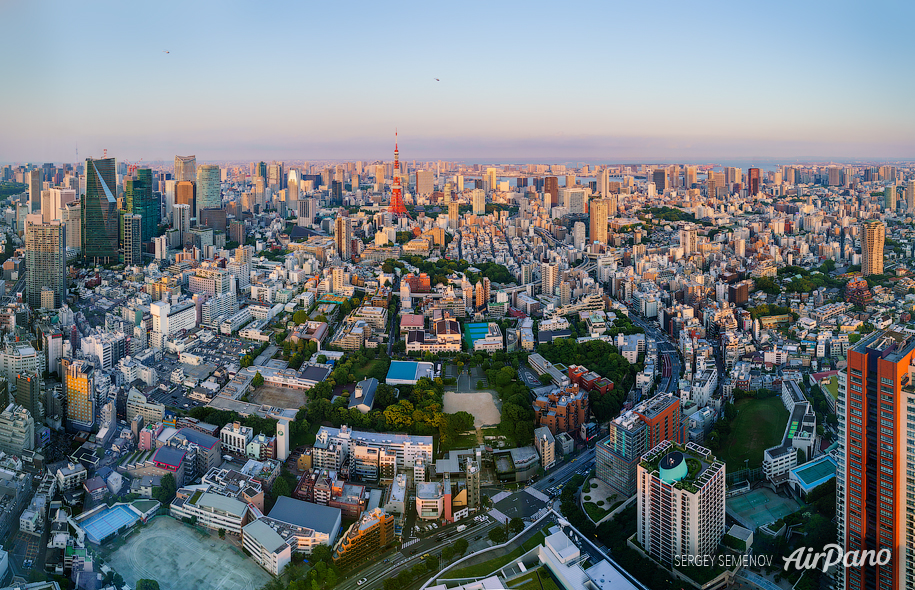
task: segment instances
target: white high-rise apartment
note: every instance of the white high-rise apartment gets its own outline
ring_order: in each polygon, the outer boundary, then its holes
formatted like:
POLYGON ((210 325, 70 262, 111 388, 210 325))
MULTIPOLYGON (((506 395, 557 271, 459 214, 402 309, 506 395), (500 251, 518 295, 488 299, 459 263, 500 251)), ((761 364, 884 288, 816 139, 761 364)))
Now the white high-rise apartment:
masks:
POLYGON ((637 505, 638 522, 637 527, 638 541, 651 557, 667 565, 671 565, 675 557, 687 555, 700 556, 716 554, 718 544, 725 531, 725 464, 714 457, 710 450, 691 442, 682 447, 669 441, 663 441, 643 457, 638 466, 637 481, 638 492, 637 505))
POLYGON ((577 187, 569 188, 564 187, 559 189, 559 198, 561 206, 565 207, 573 214, 584 214, 587 210, 588 197, 586 188, 577 187))
POLYGON ((474 215, 485 215, 485 191, 481 189, 474 189, 472 193, 472 207, 474 215))
POLYGON ((698 251, 698 231, 696 227, 692 225, 687 225, 680 229, 679 240, 684 256, 688 256, 690 254, 698 251))
POLYGON ((553 296, 559 284, 560 278, 560 269, 558 264, 552 263, 541 263, 541 291, 543 294, 553 296))
POLYGON ((60 213, 60 209, 64 208, 69 203, 76 202, 76 190, 67 188, 52 188, 47 191, 48 195, 47 208, 45 204, 43 191, 42 214, 42 218, 45 223, 59 219, 60 213))

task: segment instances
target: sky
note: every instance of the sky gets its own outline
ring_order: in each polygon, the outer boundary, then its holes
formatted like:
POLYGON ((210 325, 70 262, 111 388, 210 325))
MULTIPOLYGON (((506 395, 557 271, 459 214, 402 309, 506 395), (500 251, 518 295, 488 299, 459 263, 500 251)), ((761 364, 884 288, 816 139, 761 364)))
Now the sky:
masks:
POLYGON ((175 154, 195 154, 199 160, 390 159, 396 128, 403 159, 629 162, 768 159, 915 160, 915 35, 911 34, 915 2, 806 1, 484 2, 321 2, 179 1, 133 2, 0 0, 0 73, 0 162, 60 162, 101 156, 104 149, 120 160, 171 160, 175 154))

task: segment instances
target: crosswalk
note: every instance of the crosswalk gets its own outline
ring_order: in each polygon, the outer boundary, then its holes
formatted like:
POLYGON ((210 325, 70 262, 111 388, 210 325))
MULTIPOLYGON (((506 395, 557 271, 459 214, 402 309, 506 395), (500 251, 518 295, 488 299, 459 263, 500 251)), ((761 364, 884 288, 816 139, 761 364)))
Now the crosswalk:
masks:
POLYGON ((495 520, 500 523, 504 524, 509 521, 509 518, 503 513, 497 509, 493 509, 489 511, 489 515, 495 520))
POLYGON ((503 491, 493 496, 492 496, 491 500, 493 505, 506 498, 512 495, 513 492, 509 491, 503 491))
POLYGON ((407 541, 403 543, 402 542, 401 549, 406 548, 414 544, 418 543, 421 539, 417 538, 412 538, 407 541))
POLYGON ((540 501, 546 502, 550 501, 548 497, 535 488, 531 486, 526 487, 524 491, 540 501))

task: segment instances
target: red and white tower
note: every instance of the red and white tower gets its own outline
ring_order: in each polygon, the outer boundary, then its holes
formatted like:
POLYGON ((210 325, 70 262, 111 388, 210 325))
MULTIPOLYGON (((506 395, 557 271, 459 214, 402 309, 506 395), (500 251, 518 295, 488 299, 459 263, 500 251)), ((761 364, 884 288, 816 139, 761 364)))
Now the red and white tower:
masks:
POLYGON ((390 204, 390 212, 397 217, 410 217, 405 207, 403 200, 401 180, 401 171, 399 161, 399 151, 397 141, 397 133, 395 133, 394 174, 392 186, 392 192, 390 204))

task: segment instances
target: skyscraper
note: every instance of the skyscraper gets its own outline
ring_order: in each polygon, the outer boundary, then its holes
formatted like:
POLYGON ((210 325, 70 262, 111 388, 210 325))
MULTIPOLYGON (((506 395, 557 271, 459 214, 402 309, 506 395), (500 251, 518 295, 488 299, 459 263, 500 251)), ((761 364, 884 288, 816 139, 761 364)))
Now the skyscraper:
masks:
POLYGON ((181 204, 188 205, 190 212, 190 216, 194 217, 196 213, 196 182, 182 181, 175 184, 175 204, 181 204))
POLYGON ((472 194, 472 210, 474 215, 485 215, 485 191, 482 189, 473 189, 472 194))
POLYGON ((651 177, 652 181, 655 185, 655 189, 659 194, 663 192, 667 186, 667 175, 665 170, 660 168, 652 171, 652 175, 651 177))
POLYGON ((116 163, 114 158, 98 159, 86 159, 86 193, 81 208, 81 250, 84 258, 96 263, 109 264, 118 261, 118 224, 119 220, 116 195, 116 163))
POLYGON ((142 265, 142 216, 128 213, 122 216, 122 243, 123 261, 126 266, 135 266, 142 265))
POLYGON ((175 156, 175 180, 179 182, 184 181, 188 181, 192 182, 196 181, 196 158, 193 154, 192 156, 175 156))
POLYGON ((29 172, 28 180, 29 202, 29 213, 40 209, 41 203, 41 192, 42 188, 41 177, 41 173, 40 169, 34 169, 29 172))
POLYGON ((91 429, 95 422, 95 402, 94 369, 92 364, 84 360, 74 360, 64 357, 61 361, 63 377, 63 388, 66 401, 67 422, 82 429, 91 429))
POLYGON ((459 203, 452 200, 448 205, 449 229, 458 229, 460 220, 459 209, 459 203))
POLYGON ((915 567, 911 537, 915 531, 915 500, 910 489, 915 463, 915 447, 911 442, 914 430, 907 418, 915 413, 915 399, 910 392, 909 378, 915 354, 915 338, 903 333, 882 330, 866 337, 848 351, 845 388, 840 385, 836 409, 839 420, 839 461, 836 486, 838 539, 846 551, 890 549, 892 557, 886 565, 876 566, 865 563, 855 567, 839 568, 846 589, 885 588, 898 589, 911 588, 915 567))
POLYGON ((694 166, 687 166, 685 169, 685 177, 684 186, 688 189, 693 187, 693 185, 697 184, 697 168, 694 166))
POLYGON ((541 266, 541 290, 542 294, 551 296, 555 295, 556 288, 558 287, 560 279, 560 269, 558 264, 542 263, 541 266))
POLYGON ((606 245, 608 236, 608 223, 610 212, 610 206, 611 200, 607 198, 603 198, 592 201, 590 205, 589 232, 589 237, 588 241, 591 243, 598 242, 606 245))
POLYGON ((298 170, 290 170, 288 174, 286 196, 286 203, 287 211, 298 214, 299 188, 300 177, 298 170))
POLYGON ((348 217, 337 217, 335 220, 335 225, 334 238, 339 256, 345 261, 351 260, 353 255, 352 248, 352 231, 350 221, 348 217))
POLYGON ((749 195, 754 196, 759 194, 761 186, 761 174, 759 168, 749 168, 747 176, 747 186, 749 193, 749 195))
POLYGON ((150 242, 156 233, 160 215, 160 210, 158 194, 153 192, 152 170, 148 169, 137 169, 136 178, 125 180, 125 208, 127 213, 142 216, 140 238, 142 242, 150 242))
POLYGON ((893 212, 896 210, 897 200, 897 194, 896 187, 895 183, 891 183, 885 187, 884 194, 884 205, 886 210, 893 212))
POLYGON ((64 225, 58 220, 43 224, 41 214, 33 213, 27 217, 25 229, 27 279, 26 284, 27 301, 34 310, 41 307, 41 293, 44 286, 54 290, 54 309, 59 308, 66 299, 66 262, 64 225))
POLYGON ((861 271, 864 276, 876 274, 883 274, 883 270, 884 264, 883 255, 885 236, 885 226, 881 221, 875 220, 867 220, 860 223, 860 234, 862 258, 861 271))
POLYGON ((543 189, 545 201, 548 197, 551 206, 556 206, 560 202, 558 201, 559 191, 558 178, 554 176, 549 176, 544 179, 543 189))
POLYGON ((176 204, 173 210, 173 228, 178 230, 179 242, 183 244, 184 236, 190 229, 190 206, 185 204, 176 204))
POLYGON ((42 401, 42 391, 41 380, 38 374, 23 372, 16 375, 15 383, 11 384, 16 388, 13 392, 14 402, 28 410, 34 420, 40 424, 45 416, 42 401))
POLYGON ((905 195, 906 203, 906 208, 907 212, 911 214, 915 213, 915 180, 908 180, 906 187, 905 195))
POLYGON ((195 215, 199 221, 202 218, 200 212, 206 208, 219 208, 221 204, 220 190, 221 172, 219 166, 206 164, 202 165, 197 168, 197 194, 195 215))
POLYGON ((680 246, 683 250, 684 257, 690 254, 698 251, 698 247, 697 243, 698 239, 698 229, 692 225, 687 225, 680 229, 679 242, 680 240, 680 246))
POLYGON ((434 191, 434 174, 432 170, 416 170, 416 195, 430 196, 434 191))

